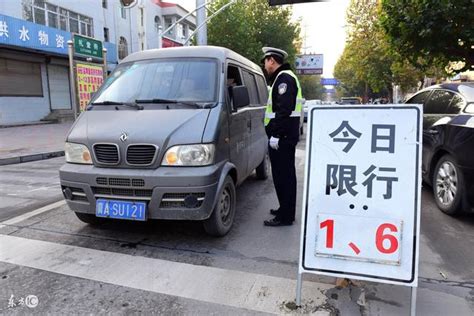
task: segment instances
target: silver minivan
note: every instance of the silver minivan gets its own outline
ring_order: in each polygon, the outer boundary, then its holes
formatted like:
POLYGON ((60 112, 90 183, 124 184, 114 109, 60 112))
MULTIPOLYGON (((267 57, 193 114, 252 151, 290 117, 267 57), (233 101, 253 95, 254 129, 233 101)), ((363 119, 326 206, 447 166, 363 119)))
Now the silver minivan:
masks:
POLYGON ((206 232, 215 236, 223 236, 230 230, 235 216, 236 198, 236 187, 256 170, 256 178, 266 179, 269 172, 266 136, 263 123, 268 92, 261 68, 242 56, 226 48, 207 46, 171 48, 138 52, 126 57, 111 74, 72 127, 66 139, 65 149, 66 163, 60 168, 60 180, 64 196, 70 209, 74 211, 79 219, 90 224, 100 224, 110 218, 125 220, 145 221, 149 219, 192 220, 202 221, 206 232))

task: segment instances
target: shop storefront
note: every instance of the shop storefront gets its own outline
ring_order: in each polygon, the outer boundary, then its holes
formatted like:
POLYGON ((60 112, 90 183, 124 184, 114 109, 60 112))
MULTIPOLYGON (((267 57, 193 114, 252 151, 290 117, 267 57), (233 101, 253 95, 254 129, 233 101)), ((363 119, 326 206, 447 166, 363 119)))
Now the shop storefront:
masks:
MULTIPOLYGON (((67 49, 67 41, 72 38, 72 33, 0 14, 0 125, 7 125, 39 121, 45 118, 53 112, 72 112, 67 49)), ((115 44, 105 43, 105 46, 108 50, 108 62, 116 64, 117 60, 115 44)))

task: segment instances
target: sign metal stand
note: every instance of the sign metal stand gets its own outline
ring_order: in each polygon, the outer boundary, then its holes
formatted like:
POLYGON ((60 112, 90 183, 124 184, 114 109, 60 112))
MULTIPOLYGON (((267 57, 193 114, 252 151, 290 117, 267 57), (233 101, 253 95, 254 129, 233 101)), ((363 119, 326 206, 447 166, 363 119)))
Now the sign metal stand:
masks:
POLYGON ((76 93, 75 84, 74 67, 74 63, 73 58, 74 54, 73 47, 73 41, 68 39, 67 43, 68 47, 69 67, 69 82, 71 94, 71 99, 72 105, 74 112, 74 119, 77 119, 79 111, 78 109, 78 105, 76 101, 76 93))

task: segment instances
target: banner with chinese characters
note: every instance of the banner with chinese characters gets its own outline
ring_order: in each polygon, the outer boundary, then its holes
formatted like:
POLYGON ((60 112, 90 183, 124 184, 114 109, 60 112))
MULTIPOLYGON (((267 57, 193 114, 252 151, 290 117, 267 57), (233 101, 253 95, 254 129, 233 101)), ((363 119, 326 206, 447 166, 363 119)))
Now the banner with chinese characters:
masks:
POLYGON ((71 33, 26 21, 0 14, 0 44, 18 46, 67 55, 67 41, 71 39, 71 33))
POLYGON ((378 106, 361 106, 313 107, 309 109, 303 213, 299 273, 312 273, 386 283, 417 286, 419 242, 421 186, 422 106, 411 104, 407 106, 394 105, 378 106))
POLYGON ((92 94, 97 91, 102 84, 104 79, 104 69, 101 65, 78 62, 75 65, 75 71, 77 96, 80 109, 80 111, 84 111, 91 98, 92 94))
MULTIPOLYGON (((33 49, 40 51, 45 51, 61 55, 68 55, 68 49, 67 42, 73 38, 72 33, 42 25, 5 15, 0 14, 0 45, 15 46, 33 49)), ((116 44, 106 42, 104 45, 108 50, 107 57, 107 61, 113 63, 117 62, 116 44)), ((100 41, 92 41, 83 42, 87 50, 88 42, 91 42, 91 47, 98 58, 102 58, 102 48, 99 44, 100 41)))
POLYGON ((77 34, 74 34, 73 38, 74 46, 74 53, 81 56, 90 57, 101 59, 103 58, 103 46, 101 41, 91 38, 77 34))

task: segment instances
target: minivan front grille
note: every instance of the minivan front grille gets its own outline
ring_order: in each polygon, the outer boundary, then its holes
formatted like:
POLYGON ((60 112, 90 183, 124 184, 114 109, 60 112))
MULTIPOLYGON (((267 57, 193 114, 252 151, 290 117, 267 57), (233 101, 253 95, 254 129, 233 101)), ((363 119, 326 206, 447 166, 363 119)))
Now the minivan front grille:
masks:
POLYGON ((114 186, 130 186, 131 182, 131 180, 130 179, 122 178, 109 178, 108 181, 109 185, 114 186))
POLYGON ((144 187, 146 182, 142 179, 117 178, 113 178, 113 177, 109 178, 105 177, 97 177, 95 182, 99 185, 107 185, 114 186, 131 187, 129 186, 136 187, 144 187))
POLYGON ((157 150, 157 148, 153 145, 146 145, 130 145, 127 149, 127 163, 131 165, 149 165, 153 163, 157 150))
POLYGON ((138 199, 150 200, 152 196, 152 189, 143 189, 121 188, 116 188, 96 187, 92 187, 92 190, 97 199, 98 197, 107 198, 121 197, 125 198, 138 199))
POLYGON ((132 179, 132 186, 137 187, 141 187, 145 186, 145 181, 142 179, 132 179))
POLYGON ((119 162, 119 155, 118 146, 113 144, 95 144, 94 147, 95 156, 97 160, 99 163, 108 164, 118 164, 119 162))

